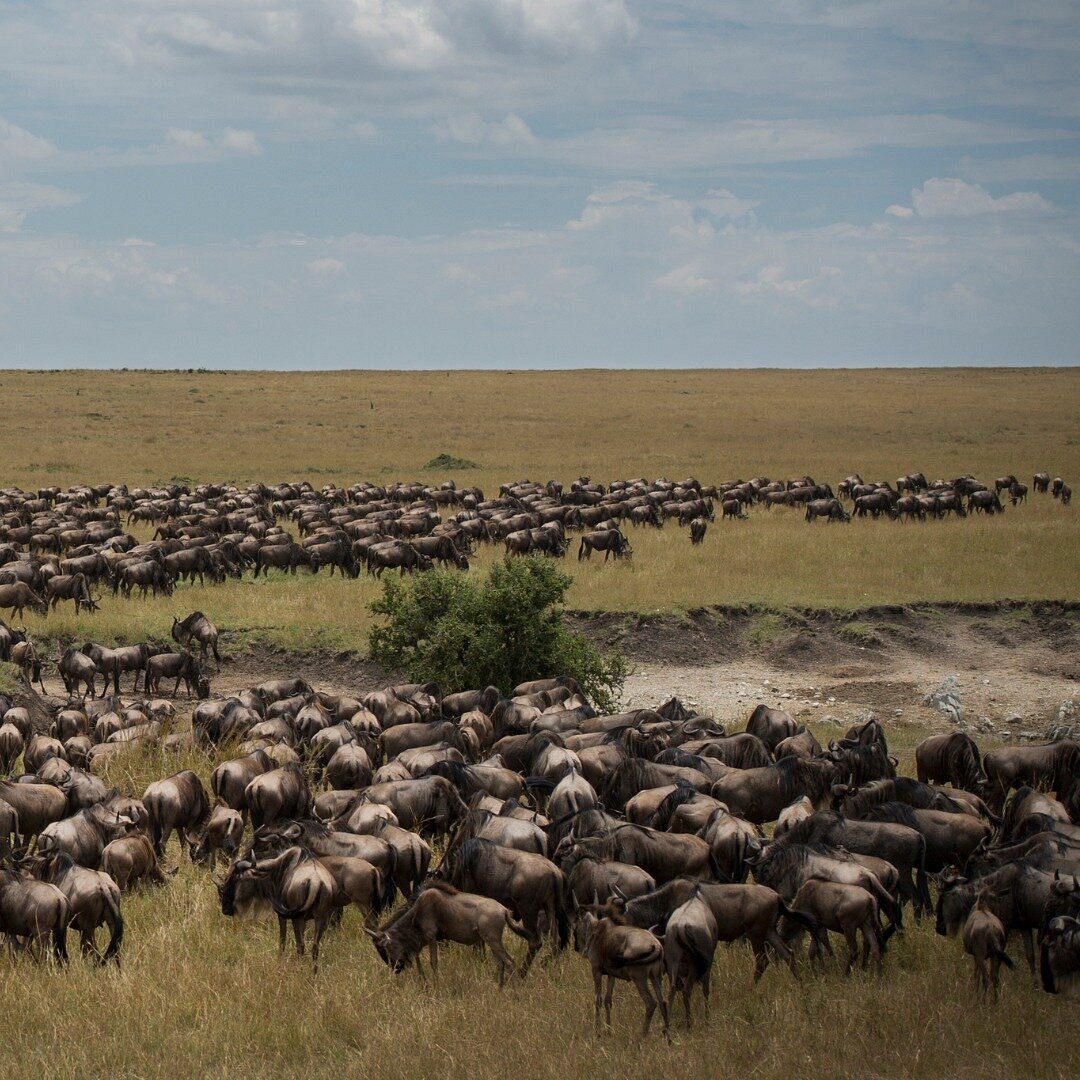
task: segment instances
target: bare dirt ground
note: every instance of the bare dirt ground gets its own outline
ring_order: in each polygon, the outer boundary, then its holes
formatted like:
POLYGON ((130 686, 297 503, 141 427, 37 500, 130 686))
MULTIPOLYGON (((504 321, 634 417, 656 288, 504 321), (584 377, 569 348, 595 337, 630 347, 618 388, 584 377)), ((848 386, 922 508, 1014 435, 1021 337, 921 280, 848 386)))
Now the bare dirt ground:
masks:
MULTIPOLYGON (((1040 738, 1061 722, 1080 725, 1080 715, 1068 704, 1080 696, 1080 604, 1003 604, 869 609, 854 617, 820 612, 763 613, 748 609, 708 609, 684 617, 571 614, 569 620, 604 648, 619 647, 633 665, 622 695, 626 707, 655 706, 673 695, 731 727, 738 727, 758 701, 780 706, 800 720, 845 726, 870 712, 894 726, 948 727, 948 720, 921 701, 949 675, 958 676, 965 729, 1003 739, 1040 738)), ((226 659, 219 674, 211 671, 214 696, 226 696, 267 678, 299 675, 324 692, 358 694, 387 685, 396 677, 352 653, 304 655, 263 648, 226 659)), ((61 691, 55 677, 47 682, 53 694, 61 691)), ((180 713, 188 712, 188 702, 180 701, 180 713)))

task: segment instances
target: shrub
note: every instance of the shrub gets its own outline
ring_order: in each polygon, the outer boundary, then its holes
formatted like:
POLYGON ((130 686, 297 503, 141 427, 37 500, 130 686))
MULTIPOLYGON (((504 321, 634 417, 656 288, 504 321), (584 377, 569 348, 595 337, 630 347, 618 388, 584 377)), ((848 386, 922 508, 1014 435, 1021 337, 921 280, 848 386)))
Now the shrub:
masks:
POLYGON ((369 632, 370 657, 388 669, 401 670, 413 681, 437 681, 446 692, 495 684, 506 694, 521 681, 571 674, 600 711, 614 711, 626 673, 626 663, 620 654, 603 655, 587 638, 569 629, 562 619, 562 606, 573 579, 549 559, 533 557, 496 562, 485 578, 464 575, 454 570, 433 570, 406 581, 389 578, 384 583, 382 596, 371 603, 371 612, 383 620, 369 632))

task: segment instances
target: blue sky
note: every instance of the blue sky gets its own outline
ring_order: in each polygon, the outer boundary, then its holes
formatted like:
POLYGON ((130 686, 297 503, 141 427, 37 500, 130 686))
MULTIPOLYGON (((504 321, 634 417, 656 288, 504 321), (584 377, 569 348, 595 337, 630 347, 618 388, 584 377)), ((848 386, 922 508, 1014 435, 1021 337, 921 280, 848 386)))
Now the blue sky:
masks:
POLYGON ((0 0, 0 364, 7 366, 433 367, 694 366, 1077 363, 1080 330, 1080 9, 1075 2, 725 0, 209 0, 0 0))

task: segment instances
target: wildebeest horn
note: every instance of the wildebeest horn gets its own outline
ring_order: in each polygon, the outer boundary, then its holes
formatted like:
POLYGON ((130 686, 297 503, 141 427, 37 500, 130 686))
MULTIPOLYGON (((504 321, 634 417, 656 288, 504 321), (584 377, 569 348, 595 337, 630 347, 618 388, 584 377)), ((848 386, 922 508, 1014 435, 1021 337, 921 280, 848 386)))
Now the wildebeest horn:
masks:
POLYGON ((618 885, 613 884, 610 888, 611 895, 618 899, 625 901, 627 898, 618 885))
POLYGON ((374 940, 377 940, 380 934, 370 929, 369 927, 363 925, 362 929, 364 933, 374 940))

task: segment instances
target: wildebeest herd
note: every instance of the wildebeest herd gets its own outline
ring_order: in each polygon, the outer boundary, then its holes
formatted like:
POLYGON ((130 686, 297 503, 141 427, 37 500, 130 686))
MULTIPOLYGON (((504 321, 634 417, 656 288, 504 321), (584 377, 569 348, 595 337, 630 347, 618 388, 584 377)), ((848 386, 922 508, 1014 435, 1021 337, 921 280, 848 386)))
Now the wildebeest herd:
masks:
POLYGON ((656 708, 599 716, 572 677, 550 678, 517 686, 508 697, 493 686, 445 694, 434 684, 399 685, 357 696, 319 692, 299 678, 268 680, 228 698, 194 702, 190 724, 180 723, 171 700, 119 694, 118 661, 103 657, 104 695, 0 703, 0 832, 0 929, 11 947, 66 960, 68 928, 77 929, 86 957, 121 963, 124 937, 123 894, 132 888, 169 887, 169 840, 215 881, 223 916, 263 911, 277 917, 281 950, 290 925, 301 956, 309 923, 314 965, 346 906, 356 906, 377 954, 395 973, 421 964, 425 949, 437 984, 440 942, 487 946, 499 981, 525 979, 538 953, 572 946, 588 962, 594 979, 596 1021, 610 1014, 614 981, 631 981, 645 1005, 644 1033, 658 1008, 667 1031, 671 1004, 681 994, 688 1024, 697 987, 708 1009, 713 956, 719 942, 747 941, 756 983, 776 959, 802 978, 802 941, 809 939, 809 964, 826 967, 833 933, 846 938, 848 972, 858 962, 885 974, 887 946, 906 916, 935 918, 939 934, 959 937, 982 987, 996 995, 1009 937, 1020 935, 1029 969, 1047 991, 1075 993, 1080 984, 1080 744, 1070 741, 981 752, 967 734, 931 736, 916 747, 916 777, 898 775, 882 723, 867 719, 825 746, 786 713, 760 704, 734 734, 673 698, 656 708), (149 752, 166 766, 172 753, 206 754, 209 784, 185 769, 132 793, 108 787, 98 775, 115 755, 149 752), (103 949, 94 938, 102 925, 109 931, 103 949))
MULTIPOLYGON (((0 491, 0 608, 21 617, 26 608, 44 614, 69 600, 77 611, 96 611, 102 590, 125 596, 170 595, 179 582, 220 583, 250 572, 255 578, 274 570, 295 574, 299 568, 356 578, 364 569, 378 578, 388 569, 406 573, 442 565, 467 569, 478 544, 502 545, 506 555, 565 555, 571 548, 568 534, 578 529, 577 556, 581 561, 603 551, 604 561, 626 559, 634 554, 625 526, 660 528, 669 519, 689 527, 691 543, 701 544, 719 506, 722 519, 745 520, 751 507, 789 506, 804 510, 806 521, 848 522, 853 518, 908 520, 1003 513, 1003 493, 1015 506, 1027 500, 1028 486, 1010 474, 985 485, 971 476, 929 481, 919 472, 894 481, 866 482, 857 474, 846 477, 835 489, 806 475, 781 481, 762 476, 707 486, 692 477, 682 481, 631 479, 599 484, 583 476, 571 483, 518 481, 502 485, 495 499, 474 487, 458 489, 452 480, 435 487, 417 482, 315 488, 306 483, 235 485, 213 484, 134 488, 110 484, 0 491), (143 541, 126 529, 138 523, 153 535, 143 541)), ((1031 485, 1068 505, 1072 492, 1062 478, 1039 472, 1031 485)))

